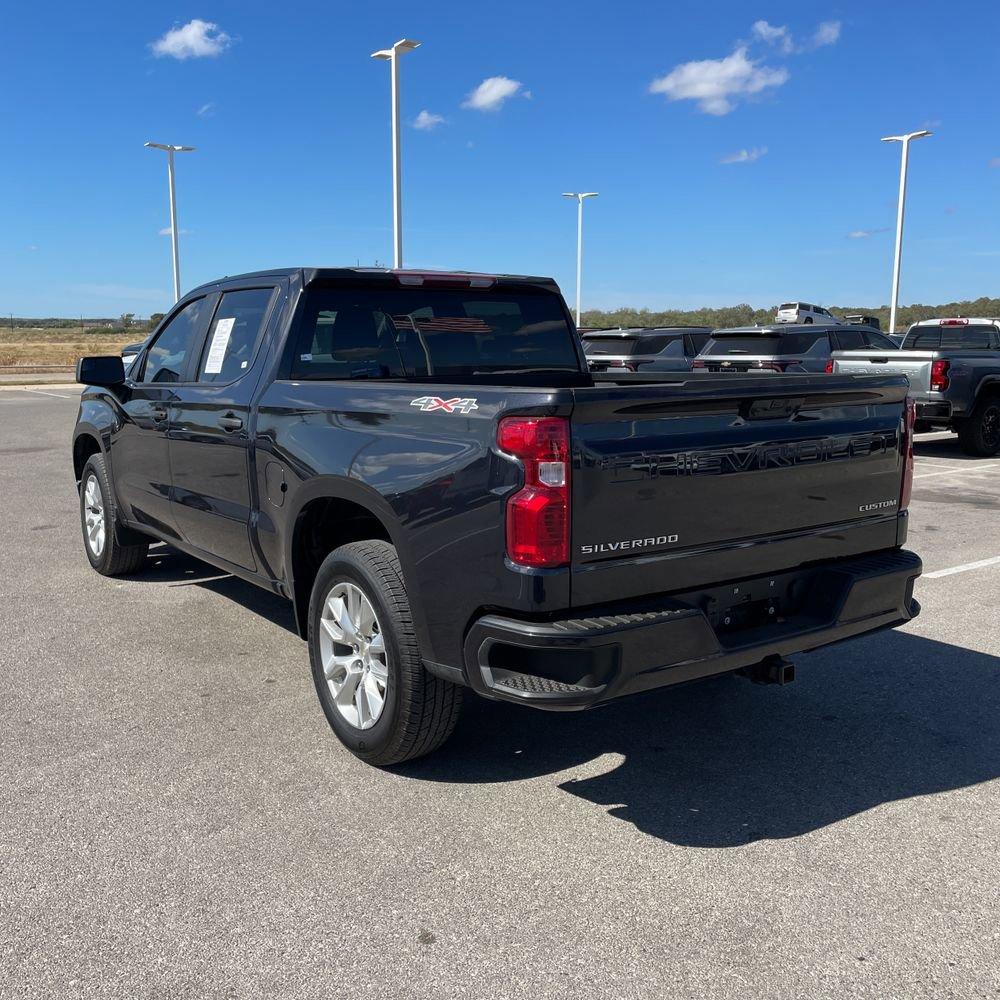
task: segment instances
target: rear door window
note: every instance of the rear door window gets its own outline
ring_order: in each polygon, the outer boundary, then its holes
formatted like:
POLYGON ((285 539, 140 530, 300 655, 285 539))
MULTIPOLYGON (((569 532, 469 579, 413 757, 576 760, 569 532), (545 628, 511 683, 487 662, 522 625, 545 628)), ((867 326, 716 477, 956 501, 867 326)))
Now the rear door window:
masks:
POLYGON ((259 336, 275 291, 274 287, 228 291, 223 294, 203 350, 199 367, 198 382, 227 383, 237 380, 249 368, 254 356, 259 336))
POLYGON ((854 330, 850 331, 844 330, 837 330, 834 336, 840 350, 854 351, 863 349, 867 346, 864 338, 861 332, 854 330))
POLYGON ((887 337, 872 331, 862 331, 862 336, 866 342, 866 347, 877 350, 886 350, 893 351, 897 350, 897 345, 887 337))

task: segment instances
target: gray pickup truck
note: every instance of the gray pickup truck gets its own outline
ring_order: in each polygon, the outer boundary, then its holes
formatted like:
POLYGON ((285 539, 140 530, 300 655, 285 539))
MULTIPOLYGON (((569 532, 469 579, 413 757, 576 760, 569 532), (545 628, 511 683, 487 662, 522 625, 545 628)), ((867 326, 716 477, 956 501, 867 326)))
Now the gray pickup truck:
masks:
POLYGON ((903 374, 908 377, 917 408, 917 430, 928 430, 934 427, 946 427, 957 432, 962 449, 968 454, 982 457, 996 455, 1000 449, 1000 320, 988 318, 948 318, 922 321, 911 326, 899 351, 875 352, 869 350, 832 352, 834 374, 903 374))

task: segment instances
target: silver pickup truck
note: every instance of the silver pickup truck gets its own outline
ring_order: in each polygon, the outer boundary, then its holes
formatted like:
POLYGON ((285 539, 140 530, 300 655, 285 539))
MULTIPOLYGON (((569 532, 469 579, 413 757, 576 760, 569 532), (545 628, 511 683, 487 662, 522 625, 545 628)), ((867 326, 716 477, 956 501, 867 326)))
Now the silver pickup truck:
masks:
POLYGON ((1000 451, 1000 320, 989 318, 948 318, 922 321, 911 326, 899 350, 880 353, 869 350, 832 352, 832 372, 840 374, 903 374, 908 377, 917 408, 917 431, 943 426, 957 432, 962 449, 969 455, 989 457, 1000 451))

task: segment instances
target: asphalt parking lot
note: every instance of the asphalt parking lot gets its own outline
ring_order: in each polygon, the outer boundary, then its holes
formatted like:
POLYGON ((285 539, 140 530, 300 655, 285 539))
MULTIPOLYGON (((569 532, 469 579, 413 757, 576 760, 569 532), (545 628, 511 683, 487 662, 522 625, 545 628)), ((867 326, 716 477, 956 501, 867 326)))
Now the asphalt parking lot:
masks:
POLYGON ((437 755, 388 774, 356 762, 331 735, 313 692, 305 645, 293 634, 290 607, 266 593, 161 547, 144 577, 112 581, 92 572, 82 549, 69 446, 76 405, 72 386, 0 389, 0 588, 0 661, 4 682, 0 741, 0 997, 312 998, 511 997, 998 997, 1000 981, 1000 460, 969 460, 949 434, 920 437, 909 545, 923 557, 922 615, 907 628, 797 658, 798 680, 787 688, 757 687, 733 677, 662 692, 585 714, 553 715, 470 699, 455 737, 437 755))

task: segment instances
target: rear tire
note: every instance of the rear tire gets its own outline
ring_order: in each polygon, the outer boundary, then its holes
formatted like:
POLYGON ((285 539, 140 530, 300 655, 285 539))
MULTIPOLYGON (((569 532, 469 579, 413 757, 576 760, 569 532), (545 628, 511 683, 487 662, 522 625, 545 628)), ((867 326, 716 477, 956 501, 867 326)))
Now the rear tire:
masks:
POLYGON ((813 318, 811 317, 807 317, 803 319, 804 324, 813 324, 813 318))
POLYGON ((313 585, 308 618, 308 640, 313 678, 322 708, 333 731, 348 750, 364 762, 381 767, 391 766, 431 753, 444 743, 457 724, 462 702, 463 688, 432 675, 423 667, 396 549, 384 540, 352 542, 333 551, 321 565, 313 585))
POLYGON ((136 573, 145 562, 150 542, 129 529, 121 522, 110 481, 104 456, 98 453, 91 456, 85 464, 80 481, 80 510, 85 552, 93 568, 102 575, 111 576, 130 575, 136 573))
POLYGON ((990 395, 979 400, 972 412, 958 427, 958 435, 960 446, 966 454, 977 457, 990 457, 1000 452, 1000 395, 990 395))

